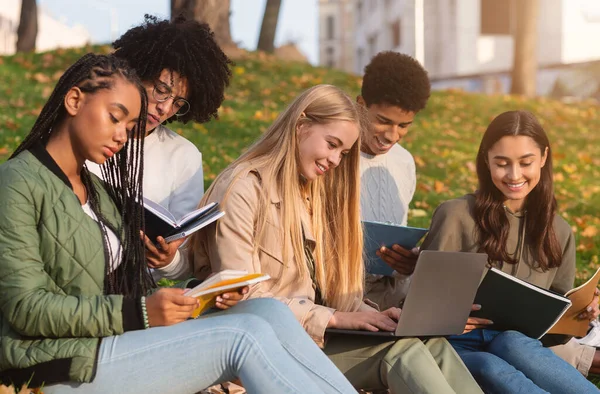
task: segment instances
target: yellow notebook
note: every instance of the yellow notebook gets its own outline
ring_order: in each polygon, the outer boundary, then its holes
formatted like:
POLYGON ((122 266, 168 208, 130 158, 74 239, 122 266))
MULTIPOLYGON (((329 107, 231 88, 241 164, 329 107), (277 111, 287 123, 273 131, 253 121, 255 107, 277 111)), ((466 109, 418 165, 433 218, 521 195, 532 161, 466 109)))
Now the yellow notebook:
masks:
POLYGON ((598 286, 600 278, 600 267, 593 276, 585 283, 578 287, 571 290, 564 295, 571 300, 572 304, 564 314, 547 333, 552 334, 561 334, 582 337, 586 335, 589 327, 589 320, 578 320, 577 316, 584 311, 593 298, 595 290, 598 286))
POLYGON ((258 273, 250 274, 246 271, 228 270, 224 270, 214 275, 195 287, 186 291, 184 295, 198 298, 200 305, 192 312, 192 317, 196 318, 208 309, 214 306, 216 297, 224 293, 229 292, 270 279, 270 275, 258 273))

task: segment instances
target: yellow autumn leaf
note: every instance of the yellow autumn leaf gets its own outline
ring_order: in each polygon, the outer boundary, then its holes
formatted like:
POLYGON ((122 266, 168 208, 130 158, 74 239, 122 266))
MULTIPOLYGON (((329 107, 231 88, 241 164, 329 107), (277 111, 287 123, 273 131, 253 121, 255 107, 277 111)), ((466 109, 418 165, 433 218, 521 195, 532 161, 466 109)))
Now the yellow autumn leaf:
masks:
POLYGON ((577 167, 575 164, 571 163, 569 164, 564 164, 562 167, 566 173, 571 174, 575 173, 577 171, 577 167))
POLYGON ((590 225, 592 226, 587 226, 581 233, 582 236, 585 237, 590 238, 594 237, 598 234, 598 230, 596 226, 594 226, 590 225))
POLYGON ((427 211, 426 211, 422 209, 412 209, 410 210, 409 211, 409 215, 413 218, 426 217, 428 216, 427 211))
POLYGON ((434 189, 436 193, 440 193, 445 190, 445 186, 444 183, 438 180, 435 180, 434 185, 434 189))
POLYGON ((419 156, 417 155, 415 155, 413 156, 416 166, 420 168, 425 166, 426 165, 424 160, 419 156))

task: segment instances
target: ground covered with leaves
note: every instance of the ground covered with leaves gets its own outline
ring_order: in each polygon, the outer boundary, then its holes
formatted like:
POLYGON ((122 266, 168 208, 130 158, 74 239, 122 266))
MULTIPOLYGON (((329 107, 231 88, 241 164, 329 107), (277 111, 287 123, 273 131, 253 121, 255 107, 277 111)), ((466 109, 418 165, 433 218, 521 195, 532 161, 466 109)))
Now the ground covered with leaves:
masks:
MULTIPOLYGON (((410 210, 409 225, 427 226, 435 207, 442 201, 460 196, 476 189, 475 158, 480 139, 487 125, 494 116, 506 110, 527 109, 537 115, 550 137, 554 151, 556 192, 561 214, 572 226, 578 240, 578 281, 587 278, 599 266, 600 234, 600 115, 598 104, 591 102, 568 104, 542 98, 531 100, 510 96, 485 96, 455 91, 433 92, 426 110, 419 114, 403 144, 415 157, 418 175, 418 188, 410 210)), ((233 81, 226 94, 226 99, 219 112, 220 119, 203 125, 171 123, 172 128, 195 143, 204 155, 205 186, 209 185, 218 173, 263 132, 285 106, 302 90, 319 83, 338 85, 354 97, 358 94, 361 81, 359 77, 332 70, 296 63, 287 63, 262 54, 249 54, 245 59, 237 60, 233 70, 233 81)), ((91 47, 72 50, 61 50, 45 53, 0 57, 0 162, 5 160, 27 133, 63 71, 79 57, 88 51, 109 52, 109 47, 91 47)))

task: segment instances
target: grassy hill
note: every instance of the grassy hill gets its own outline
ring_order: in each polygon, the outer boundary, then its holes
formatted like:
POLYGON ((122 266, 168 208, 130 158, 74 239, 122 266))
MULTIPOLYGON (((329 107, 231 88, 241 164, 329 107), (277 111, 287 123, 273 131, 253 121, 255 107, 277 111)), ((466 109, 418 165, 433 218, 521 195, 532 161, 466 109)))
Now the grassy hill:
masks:
MULTIPOLYGON (((549 134, 554 148, 556 191, 561 213, 572 226, 578 241, 578 279, 587 278, 599 264, 600 238, 600 108, 594 103, 567 104, 542 98, 531 100, 502 95, 494 96, 475 95, 457 91, 433 92, 428 108, 419 114, 403 145, 413 153, 417 164, 418 186, 409 219, 411 225, 426 226, 435 207, 442 201, 462 195, 476 188, 474 161, 481 136, 490 120, 500 112, 512 109, 527 109, 536 114, 549 134)), ((300 91, 315 84, 328 83, 340 86, 353 96, 359 92, 360 78, 337 71, 302 64, 282 62, 266 55, 252 54, 246 59, 237 61, 233 69, 234 77, 220 112, 220 119, 204 125, 172 123, 171 127, 195 143, 203 153, 206 187, 218 173, 265 130, 278 114, 300 91)), ((108 51, 107 46, 34 54, 0 57, 0 162, 4 161, 27 133, 62 71, 87 51, 108 51)))

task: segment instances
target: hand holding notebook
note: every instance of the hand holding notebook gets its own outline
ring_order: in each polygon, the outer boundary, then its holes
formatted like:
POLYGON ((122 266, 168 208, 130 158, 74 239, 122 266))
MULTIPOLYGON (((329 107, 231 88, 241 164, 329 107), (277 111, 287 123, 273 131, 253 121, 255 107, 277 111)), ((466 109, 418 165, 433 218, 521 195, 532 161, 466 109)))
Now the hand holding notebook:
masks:
POLYGON ((225 213, 219 210, 218 204, 214 202, 189 213, 177 221, 170 212, 160 205, 144 197, 144 205, 145 233, 150 240, 154 242, 158 236, 162 236, 167 243, 186 237, 222 217, 225 213))
POLYGON ((216 301, 216 297, 224 293, 234 291, 238 289, 268 280, 271 277, 267 274, 256 273, 250 274, 246 271, 228 270, 224 270, 210 277, 195 287, 186 291, 185 295, 191 297, 195 297, 199 300, 199 305, 193 312, 192 317, 196 318, 205 311, 215 305, 216 301))
POLYGON ((415 247, 428 230, 426 229, 402 226, 386 223, 367 221, 363 221, 364 233, 364 251, 367 273, 391 276, 395 270, 376 253, 384 246, 392 250, 395 243, 408 251, 415 247))

